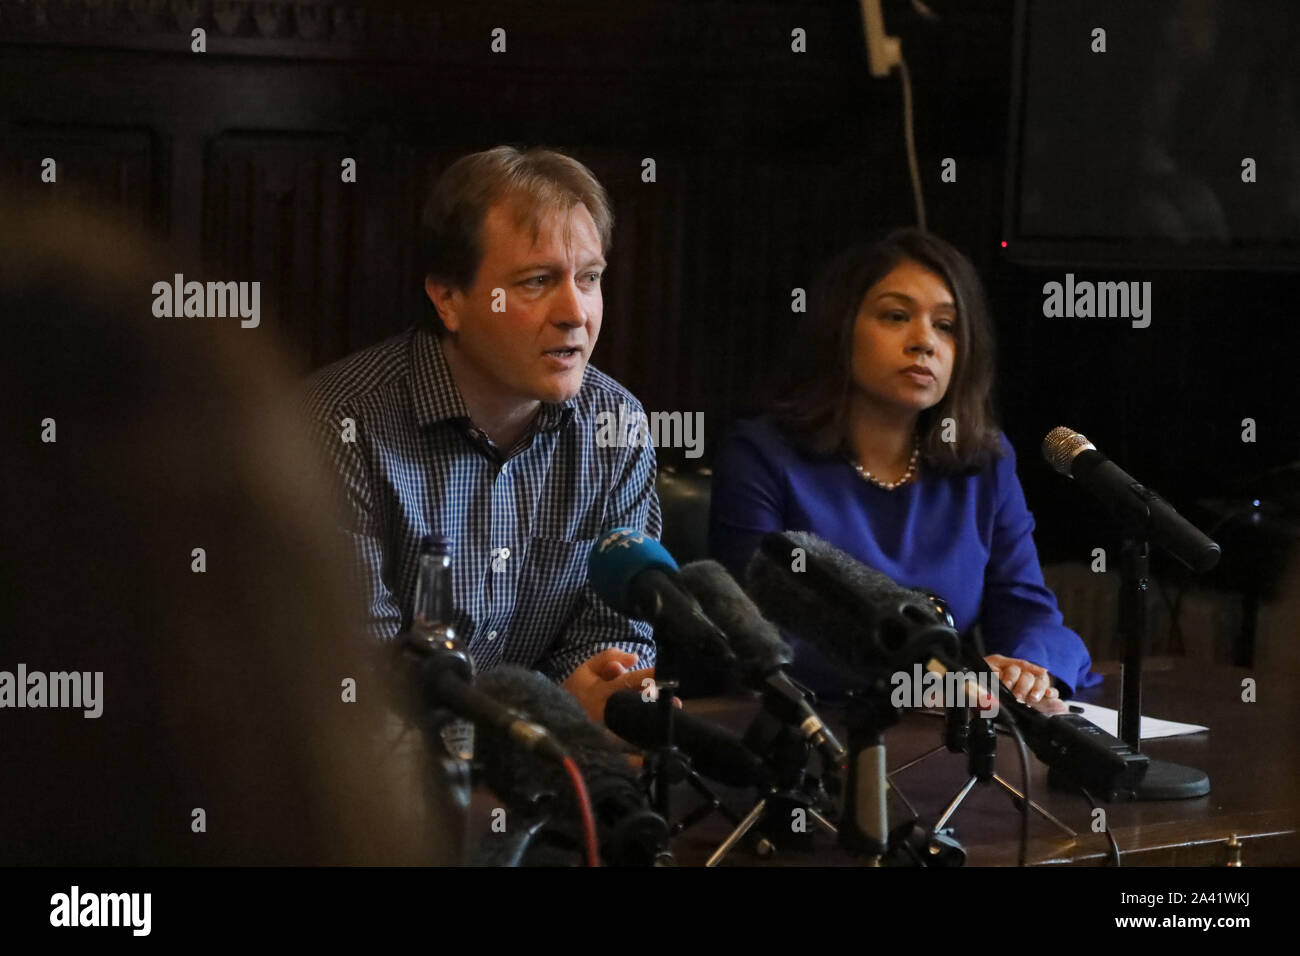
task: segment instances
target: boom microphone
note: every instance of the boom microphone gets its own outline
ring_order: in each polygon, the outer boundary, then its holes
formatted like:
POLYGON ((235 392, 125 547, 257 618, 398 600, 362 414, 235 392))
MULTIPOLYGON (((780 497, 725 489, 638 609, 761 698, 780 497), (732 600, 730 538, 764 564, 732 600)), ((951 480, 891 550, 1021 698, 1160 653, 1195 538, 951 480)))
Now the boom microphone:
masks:
POLYGON ((960 659, 960 641, 954 628, 947 625, 925 594, 901 587, 885 575, 865 565, 816 536, 803 532, 772 532, 764 537, 747 570, 748 591, 764 615, 781 627, 805 639, 861 677, 870 679, 882 670, 903 670, 920 661, 932 668, 953 668, 960 659))
MULTIPOLYGON (((1082 786, 1108 800, 1120 795, 1132 796, 1149 770, 1149 758, 1078 714, 1068 713, 1049 716, 1005 693, 1000 698, 999 718, 1005 721, 1014 720, 1023 732, 1026 743, 1038 759, 1074 786, 1082 786)), ((971 668, 992 675, 993 669, 973 652, 969 655, 971 668)), ((1000 686, 995 677, 989 684, 996 688, 1000 686)))
MULTIPOLYGON (((610 865, 650 865, 667 854, 668 824, 652 810, 625 751, 603 728, 590 721, 574 697, 540 673, 512 665, 501 665, 479 677, 481 691, 526 714, 551 731, 576 762, 589 790, 602 856, 610 865)), ((526 812, 539 807, 551 817, 540 834, 570 854, 580 846, 579 810, 567 777, 555 763, 543 760, 500 735, 488 734, 474 745, 488 785, 503 801, 526 812)))
POLYGON ((758 608, 722 565, 713 560, 702 560, 686 565, 680 572, 681 582, 698 600, 706 615, 717 624, 725 635, 745 671, 746 683, 753 689, 761 691, 783 721, 798 726, 806 739, 820 751, 832 767, 840 765, 846 756, 845 751, 785 671, 793 659, 793 652, 774 625, 763 617, 758 608))
POLYGON ((631 618, 654 623, 656 640, 670 640, 728 661, 736 659, 725 638, 680 581, 676 562, 661 544, 642 532, 632 528, 617 528, 605 533, 590 552, 588 564, 590 582, 597 595, 610 606, 631 618))
MULTIPOLYGON (((942 672, 948 662, 959 660, 960 644, 955 630, 947 625, 926 597, 906 589, 815 536, 800 532, 766 534, 748 567, 749 591, 765 614, 781 626, 814 644, 846 667, 866 687, 883 688, 885 672, 902 670, 922 661, 930 671, 942 672)), ((853 852, 881 859, 888 849, 887 782, 883 729, 889 723, 886 711, 861 704, 848 712, 849 748, 839 831, 840 844, 853 852)))
POLYGON ((1077 481, 1128 524, 1144 533, 1192 571, 1202 573, 1214 567, 1222 554, 1219 545, 1184 518, 1164 499, 1138 482, 1098 451, 1086 437, 1063 425, 1052 430, 1043 441, 1043 456, 1055 470, 1077 481))
MULTIPOLYGON (((686 713, 676 712, 673 721, 673 744, 691 759, 694 769, 703 776, 727 785, 740 788, 761 786, 765 775, 763 761, 745 746, 740 738, 723 728, 686 713)), ((611 731, 643 750, 650 751, 662 746, 662 716, 656 703, 644 701, 636 690, 625 690, 611 695, 606 704, 605 723, 611 731)))
POLYGON ((699 602, 705 614, 720 628, 743 668, 752 674, 760 677, 789 665, 793 660, 793 650, 781 637, 778 629, 763 617, 756 606, 721 564, 712 560, 699 560, 681 567, 679 578, 682 584, 699 602))
POLYGON ((475 686, 473 663, 462 642, 444 632, 431 631, 427 635, 408 630, 396 638, 397 667, 406 674, 406 702, 415 713, 424 714, 430 706, 443 707, 485 729, 503 733, 528 751, 535 751, 553 760, 563 760, 566 752, 549 732, 522 713, 504 705, 483 690, 482 682, 475 686))

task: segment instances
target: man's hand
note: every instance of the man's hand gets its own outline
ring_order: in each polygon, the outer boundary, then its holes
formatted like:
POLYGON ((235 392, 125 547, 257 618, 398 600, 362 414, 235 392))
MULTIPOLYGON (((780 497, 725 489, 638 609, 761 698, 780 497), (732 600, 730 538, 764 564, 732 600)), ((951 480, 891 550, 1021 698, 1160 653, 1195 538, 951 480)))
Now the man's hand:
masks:
POLYGON ((1050 675, 1046 669, 1029 661, 992 654, 985 657, 986 661, 998 675, 1000 681, 1019 700, 1034 704, 1059 697, 1059 692, 1050 685, 1050 675))
POLYGON ((615 648, 609 648, 584 661, 561 685, 576 698, 593 721, 603 724, 605 705, 611 695, 621 690, 642 690, 642 682, 647 678, 653 678, 654 668, 631 670, 638 660, 637 655, 615 648))

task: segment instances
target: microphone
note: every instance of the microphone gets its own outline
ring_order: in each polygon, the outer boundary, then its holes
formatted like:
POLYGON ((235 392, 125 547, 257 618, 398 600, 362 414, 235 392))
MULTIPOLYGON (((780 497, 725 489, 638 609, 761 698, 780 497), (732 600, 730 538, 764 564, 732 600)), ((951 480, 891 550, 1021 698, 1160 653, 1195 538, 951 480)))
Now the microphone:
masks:
POLYGON ((699 560, 681 567, 679 576, 681 583, 699 602, 705 614, 719 626, 744 669, 759 677, 780 669, 793 662, 793 650, 781 637, 778 629, 763 617, 756 606, 721 564, 712 560, 699 560))
POLYGON ((804 638, 869 682, 879 676, 879 671, 906 669, 918 661, 941 673, 960 661, 960 641, 954 627, 948 626, 927 594, 901 587, 885 575, 865 565, 816 536, 803 532, 775 532, 765 535, 747 570, 748 591, 764 615, 781 627, 804 638))
POLYGON ((662 637, 731 662, 736 659, 723 635, 703 611, 697 601, 680 583, 677 563, 658 541, 633 528, 617 528, 605 533, 590 552, 588 564, 589 580, 597 595, 614 609, 634 619, 650 621, 654 624, 656 641, 662 637))
POLYGON ((483 690, 482 682, 475 688, 473 663, 462 642, 443 630, 431 630, 427 633, 405 632, 397 637, 396 646, 398 665, 408 676, 408 702, 414 713, 422 713, 430 705, 443 707, 483 728, 503 733, 524 749, 560 762, 566 755, 564 749, 547 730, 518 711, 504 705, 483 690))
POLYGON ((1077 481, 1115 513, 1119 518, 1146 535, 1192 571, 1202 573, 1214 567, 1222 554, 1219 545, 1184 518, 1164 499, 1138 482, 1098 451, 1086 437, 1061 425, 1049 432, 1042 445, 1043 456, 1055 470, 1077 481))
MULTIPOLYGON (((673 744, 690 758, 694 768, 703 776, 737 788, 760 787, 766 775, 763 761, 745 746, 739 737, 723 728, 686 713, 676 712, 673 723, 673 744)), ((606 704, 605 723, 611 731, 643 750, 653 750, 662 746, 662 716, 656 703, 644 701, 636 690, 624 690, 611 695, 606 704)))
MULTIPOLYGON (((660 861, 667 852, 669 829, 665 820, 653 811, 625 751, 603 728, 590 721, 573 696, 538 672, 512 665, 501 665, 479 677, 481 690, 548 728, 575 760, 589 790, 602 856, 610 865, 649 865, 660 861)), ((567 776, 560 767, 517 745, 513 739, 491 734, 475 747, 489 787, 511 806, 529 809, 545 805, 550 817, 536 838, 556 844, 567 853, 575 852, 581 844, 579 809, 567 776)))
POLYGON ((803 692, 789 677, 785 669, 793 660, 793 652, 774 625, 763 617, 758 608, 724 567, 716 561, 702 560, 685 565, 680 572, 680 581, 699 602, 705 614, 720 627, 744 669, 746 683, 753 689, 761 691, 784 722, 798 726, 805 738, 820 751, 831 766, 839 766, 846 757, 846 752, 809 703, 803 692))
MULTIPOLYGON (((1027 745, 1040 760, 1072 785, 1084 787, 1109 799, 1121 794, 1132 795, 1149 770, 1149 758, 1078 714, 1069 713, 1047 716, 1007 692, 1000 697, 999 717, 1005 721, 1012 720, 1021 728, 1027 745)), ((974 652, 968 656, 972 670, 992 675, 992 667, 974 652)), ((993 677, 989 686, 1000 689, 998 681, 993 677)))
POLYGON ((885 676, 924 661, 927 669, 943 675, 949 663, 960 659, 960 644, 956 631, 948 625, 928 596, 904 588, 814 535, 801 532, 779 532, 765 535, 748 568, 749 591, 762 611, 779 625, 813 643, 846 666, 863 685, 876 691, 851 702, 848 717, 850 755, 846 763, 839 841, 847 849, 879 859, 888 851, 887 781, 883 733, 892 712, 881 706, 885 676))

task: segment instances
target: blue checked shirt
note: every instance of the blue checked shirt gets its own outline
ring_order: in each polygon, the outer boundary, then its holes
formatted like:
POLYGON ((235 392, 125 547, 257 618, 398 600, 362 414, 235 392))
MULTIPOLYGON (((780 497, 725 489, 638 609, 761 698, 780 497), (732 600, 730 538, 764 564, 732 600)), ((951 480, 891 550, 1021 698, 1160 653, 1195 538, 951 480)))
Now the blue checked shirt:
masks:
POLYGON ((365 586, 371 635, 387 640, 409 625, 417 574, 419 541, 428 533, 442 533, 453 540, 453 601, 461 614, 458 629, 480 671, 504 662, 536 668, 559 682, 598 651, 615 646, 639 655, 639 667, 654 664, 655 652, 649 624, 631 621, 603 603, 587 583, 588 552, 604 530, 618 526, 636 527, 657 539, 661 533, 661 513, 655 488, 656 458, 651 444, 599 447, 597 414, 608 411, 617 423, 621 403, 629 420, 641 412, 641 405, 618 383, 589 365, 576 398, 562 404, 543 403, 530 431, 506 455, 472 424, 434 333, 414 328, 326 367, 308 379, 304 398, 315 438, 337 476, 349 549, 365 586), (355 421, 355 441, 344 441, 345 419, 355 421))

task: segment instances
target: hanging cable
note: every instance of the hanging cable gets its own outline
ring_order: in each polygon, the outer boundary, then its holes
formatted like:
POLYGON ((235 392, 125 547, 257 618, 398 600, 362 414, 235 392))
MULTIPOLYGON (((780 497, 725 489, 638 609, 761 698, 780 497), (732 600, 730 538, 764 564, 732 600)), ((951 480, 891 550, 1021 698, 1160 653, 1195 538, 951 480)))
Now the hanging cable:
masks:
POLYGON ((913 99, 910 73, 905 59, 900 52, 898 62, 902 85, 903 99, 903 113, 905 146, 914 199, 917 224, 922 231, 927 230, 925 207, 916 152, 913 111, 913 99))

